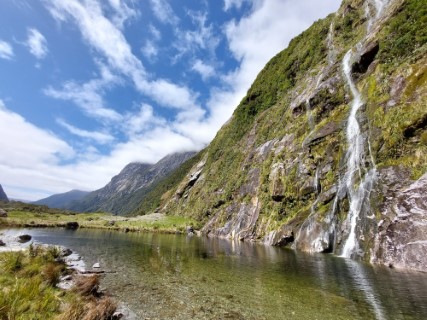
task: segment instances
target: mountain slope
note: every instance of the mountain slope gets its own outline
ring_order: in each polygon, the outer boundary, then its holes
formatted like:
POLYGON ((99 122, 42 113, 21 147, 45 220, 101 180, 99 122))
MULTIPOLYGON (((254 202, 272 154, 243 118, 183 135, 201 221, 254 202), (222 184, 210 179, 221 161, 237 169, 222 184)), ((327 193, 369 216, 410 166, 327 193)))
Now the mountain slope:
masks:
POLYGON ((8 202, 9 200, 0 183, 0 201, 3 201, 8 202))
POLYGON ((192 216, 205 224, 202 232, 222 237, 257 240, 271 245, 289 245, 296 249, 311 252, 331 252, 348 257, 405 268, 427 270, 427 125, 427 36, 426 7, 418 0, 363 1, 359 0, 345 0, 337 13, 317 22, 305 32, 291 41, 289 47, 273 58, 260 73, 228 123, 219 131, 202 158, 163 201, 163 212, 192 216))
POLYGON ((71 202, 80 200, 88 194, 90 193, 86 191, 76 190, 72 190, 67 192, 59 194, 56 194, 40 200, 31 203, 38 205, 45 205, 51 208, 66 209, 71 205, 71 202))
POLYGON ((165 157, 155 164, 133 163, 129 164, 104 187, 98 190, 92 192, 79 201, 73 202, 68 208, 72 210, 84 212, 90 212, 103 211, 123 215, 127 214, 133 211, 138 207, 144 196, 150 189, 151 185, 165 177, 180 165, 194 155, 194 152, 186 152, 172 154, 165 157))

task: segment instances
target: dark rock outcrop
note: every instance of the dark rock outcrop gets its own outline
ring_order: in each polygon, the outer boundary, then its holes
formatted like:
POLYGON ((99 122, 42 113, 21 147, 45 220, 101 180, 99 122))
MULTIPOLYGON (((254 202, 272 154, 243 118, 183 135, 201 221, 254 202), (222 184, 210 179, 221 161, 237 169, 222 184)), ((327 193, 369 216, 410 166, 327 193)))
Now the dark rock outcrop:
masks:
POLYGON ((27 234, 22 234, 24 235, 19 235, 18 238, 18 242, 23 243, 25 243, 31 240, 32 238, 32 236, 27 234))
POLYGON ((67 222, 65 225, 65 229, 71 230, 75 230, 79 228, 79 226, 78 222, 67 222))

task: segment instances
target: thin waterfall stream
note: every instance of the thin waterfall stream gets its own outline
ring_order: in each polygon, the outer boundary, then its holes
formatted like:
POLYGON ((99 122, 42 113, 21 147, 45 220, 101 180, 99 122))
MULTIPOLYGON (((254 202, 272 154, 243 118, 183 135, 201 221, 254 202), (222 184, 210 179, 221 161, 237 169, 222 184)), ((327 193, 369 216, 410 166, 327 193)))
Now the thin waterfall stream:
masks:
MULTIPOLYGON (((346 171, 343 179, 349 198, 349 206, 348 219, 350 226, 349 234, 347 239, 344 244, 341 256, 349 258, 358 251, 358 242, 356 236, 356 230, 362 209, 366 199, 368 199, 376 177, 376 169, 372 154, 370 154, 370 164, 372 168, 363 175, 364 168, 361 167, 365 160, 365 139, 357 118, 357 113, 364 103, 361 95, 352 77, 353 49, 350 49, 344 56, 342 64, 345 82, 349 88, 353 98, 351 105, 350 113, 347 121, 346 136, 348 147, 346 155, 346 171), (357 186, 357 177, 359 177, 360 184, 357 186)), ((366 4, 366 13, 368 20, 367 34, 368 36, 373 24, 380 18, 387 1, 375 0, 374 3, 376 11, 374 18, 371 14, 369 8, 369 0, 366 4)), ((355 47, 359 49, 361 41, 355 47)))

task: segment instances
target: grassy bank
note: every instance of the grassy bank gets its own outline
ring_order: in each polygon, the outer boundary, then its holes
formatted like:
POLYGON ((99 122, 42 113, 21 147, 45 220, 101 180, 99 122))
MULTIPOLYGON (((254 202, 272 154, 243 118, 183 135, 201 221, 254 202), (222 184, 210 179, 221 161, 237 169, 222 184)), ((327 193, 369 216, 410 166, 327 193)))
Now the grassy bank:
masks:
POLYGON ((105 229, 123 231, 145 231, 169 233, 184 232, 187 225, 191 225, 197 227, 197 222, 191 219, 180 216, 168 216, 160 214, 155 214, 133 217, 129 217, 116 216, 104 213, 73 213, 59 212, 55 213, 43 212, 34 212, 18 210, 10 210, 7 218, 0 218, 0 227, 64 227, 69 222, 77 222, 81 228, 105 229))
POLYGON ((30 246, 29 250, 17 252, 0 252, 0 299, 0 320, 6 320, 19 319, 44 320, 48 319, 67 320, 83 319, 87 320, 102 319, 109 319, 116 309, 116 304, 110 297, 101 296, 98 292, 99 279, 95 276, 83 277, 75 277, 76 284, 73 290, 69 291, 60 290, 57 286, 61 276, 71 273, 64 262, 60 259, 60 250, 54 247, 44 248, 30 246))

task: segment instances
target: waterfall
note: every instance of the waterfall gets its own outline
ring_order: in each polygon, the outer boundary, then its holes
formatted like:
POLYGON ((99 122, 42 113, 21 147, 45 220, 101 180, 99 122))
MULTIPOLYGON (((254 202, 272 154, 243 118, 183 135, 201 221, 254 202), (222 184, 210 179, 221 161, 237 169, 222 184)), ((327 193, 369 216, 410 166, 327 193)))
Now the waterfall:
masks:
MULTIPOLYGON (((351 48, 344 56, 342 63, 344 78, 353 98, 351 104, 350 113, 347 122, 346 137, 348 148, 346 155, 346 171, 343 179, 349 198, 349 206, 348 219, 350 226, 349 234, 343 248, 342 257, 351 257, 351 255, 359 250, 358 243, 356 236, 356 229, 365 200, 369 199, 370 195, 376 175, 376 169, 368 138, 368 148, 370 155, 370 164, 372 168, 363 175, 364 171, 362 166, 365 160, 365 150, 364 137, 357 118, 357 113, 363 104, 362 98, 352 78, 351 72, 353 53, 351 48), (358 180, 360 182, 357 187, 358 180)), ((367 3, 365 12, 368 18, 368 35, 374 22, 380 17, 388 0, 373 0, 376 11, 374 18, 370 13, 368 2, 367 3)), ((357 43, 356 48, 358 49, 362 43, 357 43)), ((337 188, 341 189, 341 185, 337 188)))

